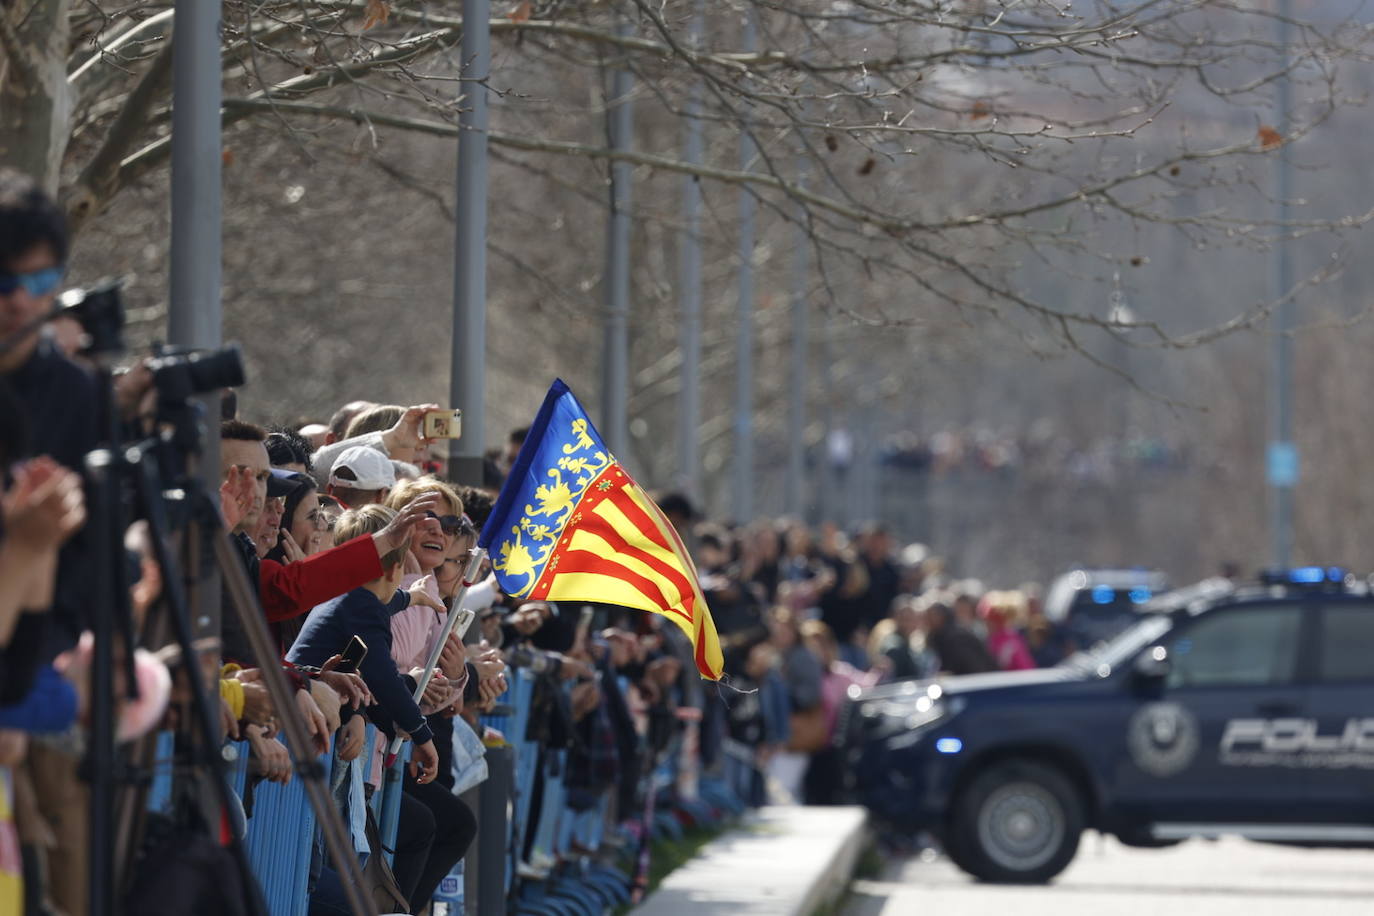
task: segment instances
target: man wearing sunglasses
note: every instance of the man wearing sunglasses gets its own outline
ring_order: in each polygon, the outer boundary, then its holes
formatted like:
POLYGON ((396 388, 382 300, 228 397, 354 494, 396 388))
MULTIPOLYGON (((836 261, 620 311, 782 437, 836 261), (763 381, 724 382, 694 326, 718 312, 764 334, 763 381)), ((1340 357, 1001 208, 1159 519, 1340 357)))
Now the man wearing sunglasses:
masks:
MULTIPOLYGON (((27 431, 28 455, 48 455, 70 469, 81 471, 85 454, 97 445, 97 393, 93 378, 61 353, 41 326, 23 332, 51 309, 63 280, 69 241, 61 208, 33 181, 15 170, 0 168, 0 384, 7 384, 21 405, 27 431)), ((91 603, 82 585, 90 579, 78 573, 85 547, 80 534, 62 550, 45 658, 73 645, 84 626, 86 612, 91 603)))
POLYGON ((63 265, 67 254, 67 238, 63 216, 55 204, 32 180, 12 169, 0 169, 0 336, 10 348, 0 356, 0 373, 9 374, 25 364, 33 355, 41 340, 37 329, 16 342, 8 339, 51 308, 64 275, 63 265))

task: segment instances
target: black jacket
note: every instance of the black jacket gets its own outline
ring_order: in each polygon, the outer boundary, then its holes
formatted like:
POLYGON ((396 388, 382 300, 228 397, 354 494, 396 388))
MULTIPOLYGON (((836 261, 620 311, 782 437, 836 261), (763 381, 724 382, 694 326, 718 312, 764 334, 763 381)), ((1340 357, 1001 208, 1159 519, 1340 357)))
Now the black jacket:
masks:
MULTIPOLYGON (((3 377, 20 405, 27 427, 28 457, 47 455, 68 468, 83 473, 85 454, 95 448, 100 441, 98 391, 94 378, 84 369, 69 360, 45 337, 25 364, 3 377)), ((25 653, 30 661, 45 663, 75 644, 81 632, 87 627, 94 599, 92 584, 93 539, 90 531, 78 532, 61 550, 52 612, 32 627, 42 633, 33 633, 25 653)), ((0 670, 11 667, 0 661, 0 670)))
POLYGON ((996 662, 983 642, 973 632, 950 621, 927 636, 927 644, 938 656, 940 670, 956 675, 991 672, 999 669, 996 662))
POLYGON ((392 601, 385 605, 363 587, 313 608, 287 655, 288 662, 317 667, 334 655, 342 652, 354 634, 359 636, 369 648, 358 672, 381 707, 396 725, 410 734, 415 743, 422 744, 433 739, 431 730, 391 656, 392 640, 390 617, 408 607, 409 598, 406 593, 398 591, 392 601))

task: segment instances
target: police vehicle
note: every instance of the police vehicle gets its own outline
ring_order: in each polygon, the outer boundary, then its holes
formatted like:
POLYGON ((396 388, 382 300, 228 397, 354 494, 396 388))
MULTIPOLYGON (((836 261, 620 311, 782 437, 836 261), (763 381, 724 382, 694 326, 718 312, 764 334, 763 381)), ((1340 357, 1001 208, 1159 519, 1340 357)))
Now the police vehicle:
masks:
POLYGON ((1043 609, 1046 619, 1060 628, 1063 635, 1077 648, 1085 648, 1113 637, 1139 619, 1137 610, 1155 596, 1169 589, 1167 576, 1159 570, 1076 568, 1056 577, 1046 592, 1043 609))
POLYGON ((1306 568, 1267 576, 1252 586, 1214 579, 1157 597, 1143 606, 1137 623, 1110 641, 1050 669, 903 682, 852 693, 843 725, 853 790, 879 822, 902 831, 934 832, 955 864, 981 880, 1044 883, 1071 863, 1085 827, 1111 833, 1132 846, 1162 846, 1188 837, 1230 834, 1303 843, 1361 843, 1374 840, 1374 600, 1367 586, 1338 569, 1306 568))

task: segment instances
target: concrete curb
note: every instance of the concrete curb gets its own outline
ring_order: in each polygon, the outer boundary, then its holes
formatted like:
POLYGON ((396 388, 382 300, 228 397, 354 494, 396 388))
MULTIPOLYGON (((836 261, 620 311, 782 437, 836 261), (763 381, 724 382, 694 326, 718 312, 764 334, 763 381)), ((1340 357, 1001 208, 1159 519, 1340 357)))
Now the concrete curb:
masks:
POLYGON ((705 846, 694 860, 670 874, 653 894, 634 912, 635 916, 811 916, 822 907, 839 899, 848 885, 867 836, 865 810, 855 807, 797 807, 765 807, 749 815, 743 824, 705 846))

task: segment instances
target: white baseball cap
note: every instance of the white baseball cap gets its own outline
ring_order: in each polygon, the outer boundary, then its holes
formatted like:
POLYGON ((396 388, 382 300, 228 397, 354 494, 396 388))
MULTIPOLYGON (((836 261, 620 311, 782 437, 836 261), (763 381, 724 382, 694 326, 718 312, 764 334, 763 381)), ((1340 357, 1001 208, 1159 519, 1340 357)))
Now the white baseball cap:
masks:
POLYGON ((335 461, 331 469, 328 485, 361 490, 372 490, 389 489, 395 486, 396 479, 391 460, 381 452, 373 448, 365 446, 353 446, 344 450, 335 461), (351 472, 351 477, 339 477, 340 470, 346 468, 351 472))

